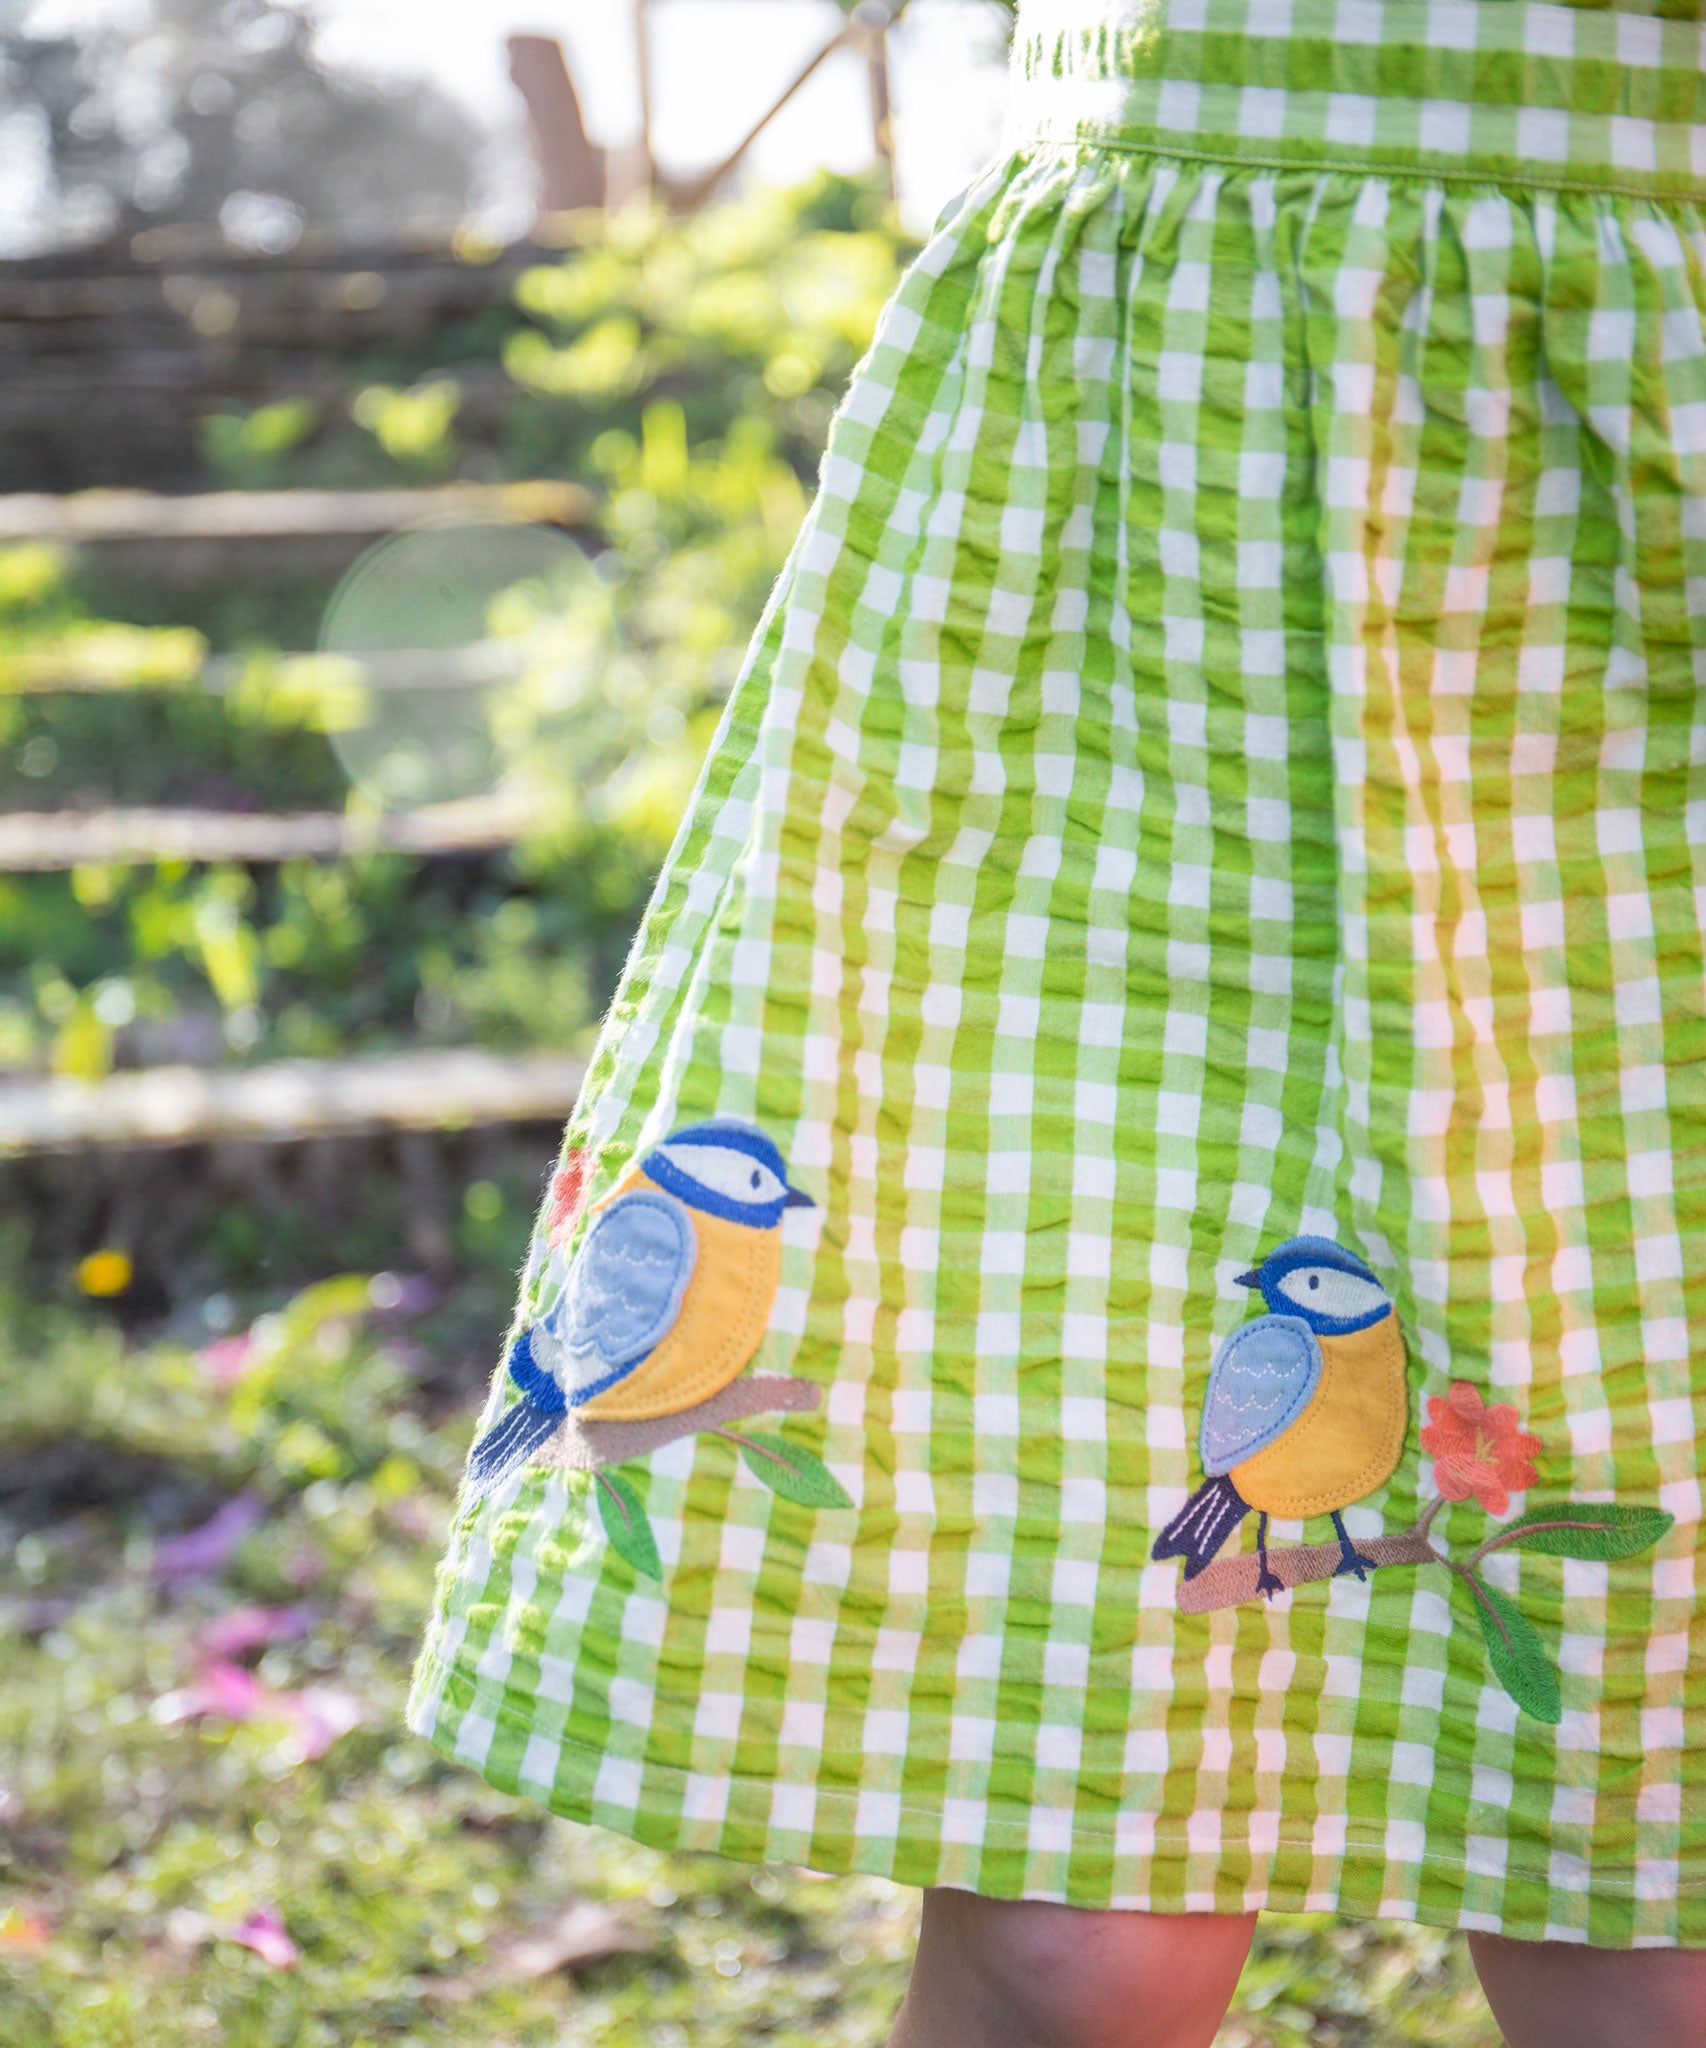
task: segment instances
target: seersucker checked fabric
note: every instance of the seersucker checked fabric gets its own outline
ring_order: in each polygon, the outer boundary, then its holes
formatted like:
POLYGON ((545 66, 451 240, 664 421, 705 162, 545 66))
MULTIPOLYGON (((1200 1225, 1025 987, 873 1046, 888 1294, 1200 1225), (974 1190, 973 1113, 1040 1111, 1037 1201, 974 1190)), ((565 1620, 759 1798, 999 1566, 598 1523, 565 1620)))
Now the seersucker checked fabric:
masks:
POLYGON ((842 404, 820 487, 661 877, 567 1138, 483 1428, 544 1388, 538 1436, 566 1398, 537 1362, 581 1343, 601 1386, 587 1249, 601 1201, 734 1175, 763 1139, 802 1196, 775 1224, 774 1297, 751 1368, 809 1384, 752 1452, 711 1427, 517 1466, 476 1486, 456 1521, 410 1719, 498 1786, 648 1841, 912 1882, 1159 1911, 1319 1908, 1609 1945, 1706 1944, 1706 1666, 1698 1619, 1702 1381, 1691 1360, 1706 1345, 1706 48, 1702 23, 1652 14, 1482 0, 1026 0, 1015 49, 1012 151, 952 208, 911 268, 842 404), (1237 1403, 1268 1399, 1260 1373, 1235 1383, 1228 1345, 1261 1289, 1296 1373, 1263 1412, 1262 1442, 1382 1349, 1385 1443, 1363 1457, 1360 1410, 1316 1408, 1317 1436, 1259 1493, 1237 1403), (1197 1488, 1219 1516, 1207 1539, 1165 1542, 1197 1488))

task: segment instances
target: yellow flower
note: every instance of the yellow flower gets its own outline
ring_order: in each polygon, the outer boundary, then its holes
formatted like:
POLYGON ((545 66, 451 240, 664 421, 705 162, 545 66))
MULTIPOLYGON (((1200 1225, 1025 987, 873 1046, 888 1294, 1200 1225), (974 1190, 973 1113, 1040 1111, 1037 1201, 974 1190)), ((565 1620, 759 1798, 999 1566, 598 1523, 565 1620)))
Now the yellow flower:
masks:
POLYGON ((130 1287, 134 1273, 133 1261, 128 1253, 113 1249, 103 1249, 91 1253, 80 1260, 75 1270, 76 1285, 84 1295, 104 1298, 120 1295, 130 1287))

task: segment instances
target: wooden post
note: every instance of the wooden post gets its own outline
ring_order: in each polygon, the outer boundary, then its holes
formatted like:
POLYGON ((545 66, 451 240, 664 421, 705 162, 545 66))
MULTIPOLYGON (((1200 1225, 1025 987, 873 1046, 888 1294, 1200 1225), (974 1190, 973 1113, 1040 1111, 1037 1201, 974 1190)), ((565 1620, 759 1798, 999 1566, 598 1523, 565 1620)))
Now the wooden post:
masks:
POLYGON ((657 166, 652 137, 652 87, 648 0, 633 0, 633 13, 640 112, 640 150, 645 186, 648 193, 656 192, 658 183, 657 166))
POLYGON ((579 101, 561 45, 553 38, 536 34, 513 34, 508 39, 510 77, 526 104, 538 176, 538 206, 544 214, 603 206, 606 182, 604 155, 587 137, 579 101))
POLYGON ((865 0, 855 11, 855 19, 865 30, 865 50, 872 119, 874 151, 887 196, 892 200, 896 193, 896 187, 887 41, 887 33, 892 17, 890 9, 879 0, 865 0))

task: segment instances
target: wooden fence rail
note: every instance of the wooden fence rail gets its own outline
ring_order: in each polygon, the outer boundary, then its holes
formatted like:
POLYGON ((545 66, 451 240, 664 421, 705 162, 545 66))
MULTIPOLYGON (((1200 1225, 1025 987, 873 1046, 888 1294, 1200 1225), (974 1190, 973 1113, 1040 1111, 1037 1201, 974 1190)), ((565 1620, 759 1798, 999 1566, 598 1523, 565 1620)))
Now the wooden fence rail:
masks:
POLYGON ((129 489, 93 490, 62 496, 33 493, 0 494, 0 544, 34 540, 75 546, 130 542, 227 541, 381 535, 415 526, 454 522, 532 522, 574 527, 589 524, 596 508, 591 492, 573 482, 545 479, 493 485, 458 483, 423 489, 344 491, 300 489, 167 495, 129 489))
POLYGON ((207 656, 199 665, 134 679, 134 664, 121 659, 98 662, 75 648, 26 649, 0 655, 0 695, 132 694, 149 689, 198 689, 211 694, 226 695, 259 663, 280 687, 361 687, 378 692, 474 690, 516 680, 533 664, 526 641, 488 641, 457 648, 394 649, 351 654, 287 652, 257 656, 207 656))
POLYGON ((547 814, 535 799, 502 792, 400 812, 349 812, 253 813, 139 808, 92 812, 12 812, 0 816, 0 872, 62 872, 83 866, 140 865, 161 861, 272 863, 301 858, 334 859, 383 850, 440 855, 486 850, 513 843, 539 824, 547 814))
POLYGON ((289 1061, 243 1069, 204 1069, 185 1066, 116 1073, 93 1083, 64 1077, 0 1080, 0 1158, 95 1147, 186 1144, 222 1139, 271 1139, 286 1142, 391 1129, 442 1130, 485 1124, 564 1120, 572 1109, 584 1075, 584 1063, 569 1054, 541 1052, 504 1055, 478 1048, 415 1050, 365 1058, 289 1061))

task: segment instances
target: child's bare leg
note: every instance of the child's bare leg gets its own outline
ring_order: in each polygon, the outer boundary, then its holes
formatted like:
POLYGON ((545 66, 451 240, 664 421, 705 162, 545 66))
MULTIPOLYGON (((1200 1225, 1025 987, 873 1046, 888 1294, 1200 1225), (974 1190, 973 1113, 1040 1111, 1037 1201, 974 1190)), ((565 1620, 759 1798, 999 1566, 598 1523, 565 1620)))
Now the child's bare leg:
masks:
POLYGON ((1090 1911, 1046 1903, 998 1901, 954 1889, 926 1892, 918 1951, 908 1991, 889 2048, 1209 2048, 1233 1994, 1254 1930, 1256 1915, 1156 1915, 1124 1911, 1090 1911))
POLYGON ((1562 1942, 1524 1941, 1471 1932, 1468 1945, 1495 2018, 1510 2048, 1706 2048, 1706 1951, 1673 1949, 1609 1950, 1562 1942))

